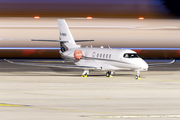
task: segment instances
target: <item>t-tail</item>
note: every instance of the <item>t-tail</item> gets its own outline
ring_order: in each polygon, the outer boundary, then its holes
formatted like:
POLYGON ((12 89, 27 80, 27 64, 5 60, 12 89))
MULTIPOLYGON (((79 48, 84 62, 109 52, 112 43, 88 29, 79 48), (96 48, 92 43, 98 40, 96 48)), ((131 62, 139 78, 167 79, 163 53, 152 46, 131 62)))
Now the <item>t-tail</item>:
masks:
POLYGON ((59 40, 51 40, 35 39, 31 39, 31 41, 36 41, 51 42, 60 42, 61 51, 60 51, 61 53, 66 51, 70 49, 74 49, 75 47, 75 49, 81 47, 81 46, 76 44, 76 42, 84 42, 95 41, 93 40, 74 40, 74 39, 65 20, 63 19, 58 19, 59 36, 59 40))
POLYGON ((67 51, 69 49, 77 48, 81 46, 76 44, 74 39, 71 33, 65 20, 63 19, 58 19, 58 23, 59 33, 60 44, 61 48, 61 52, 67 51))

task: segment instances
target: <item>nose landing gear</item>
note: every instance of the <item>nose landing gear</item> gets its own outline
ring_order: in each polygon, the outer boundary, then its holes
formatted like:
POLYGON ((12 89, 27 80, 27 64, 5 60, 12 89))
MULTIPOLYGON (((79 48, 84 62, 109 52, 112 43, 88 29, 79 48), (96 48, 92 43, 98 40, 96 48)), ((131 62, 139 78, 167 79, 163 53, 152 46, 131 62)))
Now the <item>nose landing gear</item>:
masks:
POLYGON ((140 72, 138 71, 137 70, 137 74, 135 78, 137 80, 141 79, 140 76, 140 72))

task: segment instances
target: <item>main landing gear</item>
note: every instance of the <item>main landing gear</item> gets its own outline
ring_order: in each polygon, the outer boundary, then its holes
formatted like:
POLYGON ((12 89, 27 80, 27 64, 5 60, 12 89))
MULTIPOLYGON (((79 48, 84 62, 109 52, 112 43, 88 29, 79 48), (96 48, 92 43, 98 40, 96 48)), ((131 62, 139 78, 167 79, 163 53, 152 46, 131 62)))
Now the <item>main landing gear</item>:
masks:
POLYGON ((82 77, 88 77, 89 73, 89 70, 84 70, 84 71, 81 76, 82 77))
POLYGON ((137 70, 137 74, 135 78, 137 80, 141 79, 140 76, 140 72, 138 71, 137 70))
MULTIPOLYGON (((84 71, 81 76, 82 77, 88 77, 89 73, 89 70, 84 70, 84 71)), ((113 77, 112 74, 113 76, 113 71, 107 71, 106 76, 107 77, 113 77)), ((135 78, 137 80, 141 79, 140 76, 140 72, 138 70, 135 78)))
POLYGON ((106 76, 107 77, 113 77, 112 74, 113 76, 113 71, 107 71, 106 76))

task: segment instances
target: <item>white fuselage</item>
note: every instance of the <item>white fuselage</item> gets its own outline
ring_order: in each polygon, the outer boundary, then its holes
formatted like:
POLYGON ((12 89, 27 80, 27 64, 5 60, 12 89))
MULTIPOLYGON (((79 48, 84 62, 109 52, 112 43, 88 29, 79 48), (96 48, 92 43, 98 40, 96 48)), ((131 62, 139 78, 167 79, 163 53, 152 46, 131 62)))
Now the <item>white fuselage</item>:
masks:
POLYGON ((79 66, 92 66, 97 68, 97 69, 109 71, 107 70, 127 70, 142 71, 146 71, 148 70, 148 66, 146 62, 137 55, 137 53, 131 50, 125 49, 118 49, 100 48, 78 48, 74 49, 71 49, 66 51, 62 53, 61 54, 64 59, 69 59, 73 60, 76 65, 79 66), (77 60, 74 57, 74 52, 76 50, 81 50, 83 55, 81 59, 77 60))

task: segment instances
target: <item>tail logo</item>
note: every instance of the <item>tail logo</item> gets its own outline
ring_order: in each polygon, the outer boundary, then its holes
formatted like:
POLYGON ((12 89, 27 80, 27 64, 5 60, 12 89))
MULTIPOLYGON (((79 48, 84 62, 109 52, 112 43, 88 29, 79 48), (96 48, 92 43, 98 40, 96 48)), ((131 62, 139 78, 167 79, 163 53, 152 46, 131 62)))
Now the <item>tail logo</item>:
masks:
POLYGON ((67 36, 66 33, 60 33, 60 36, 67 36))

